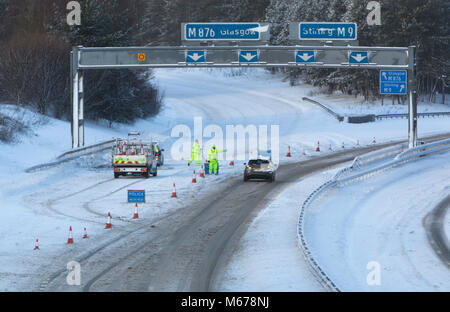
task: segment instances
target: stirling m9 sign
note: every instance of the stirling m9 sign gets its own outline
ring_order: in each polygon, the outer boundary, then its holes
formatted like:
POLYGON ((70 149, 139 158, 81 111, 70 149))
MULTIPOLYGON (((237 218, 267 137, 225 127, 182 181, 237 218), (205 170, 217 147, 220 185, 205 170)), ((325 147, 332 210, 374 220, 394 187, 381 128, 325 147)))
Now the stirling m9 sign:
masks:
POLYGON ((269 25, 266 23, 184 23, 182 26, 182 41, 257 41, 269 41, 269 25))
POLYGON ((297 39, 304 40, 357 40, 357 27, 356 23, 327 23, 323 22, 319 23, 305 23, 301 22, 303 23, 299 23, 299 38, 297 39))

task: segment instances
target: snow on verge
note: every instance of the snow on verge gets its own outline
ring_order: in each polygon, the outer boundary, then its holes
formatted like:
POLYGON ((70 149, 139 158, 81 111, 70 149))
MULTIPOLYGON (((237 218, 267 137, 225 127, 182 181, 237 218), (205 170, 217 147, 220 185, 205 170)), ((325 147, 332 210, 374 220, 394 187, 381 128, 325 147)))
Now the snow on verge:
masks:
POLYGON ((450 291, 450 273, 437 257, 428 242, 422 221, 426 214, 432 210, 436 198, 444 198, 450 184, 450 165, 448 161, 450 153, 429 157, 398 167, 357 184, 332 189, 311 206, 307 216, 304 229, 311 249, 322 268, 343 291, 450 291), (368 269, 369 261, 380 264, 380 285, 369 285, 366 278, 373 269, 368 269))

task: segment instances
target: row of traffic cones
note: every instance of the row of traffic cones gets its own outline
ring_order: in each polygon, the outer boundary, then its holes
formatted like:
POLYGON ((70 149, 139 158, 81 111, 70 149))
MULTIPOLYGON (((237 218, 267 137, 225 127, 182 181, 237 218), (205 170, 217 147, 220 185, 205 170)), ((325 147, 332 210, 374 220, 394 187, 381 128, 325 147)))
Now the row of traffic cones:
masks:
MULTIPOLYGON (((321 151, 320 146, 320 141, 318 141, 317 144, 315 151, 318 152, 320 152, 321 151)), ((286 157, 292 157, 291 150, 290 151, 290 146, 288 146, 288 151, 286 155, 286 157)), ((376 144, 376 138, 374 137, 372 141, 372 144, 376 144)), ((356 147, 360 147, 359 139, 358 141, 357 139, 356 147)), ((345 144, 343 141, 341 147, 343 149, 345 149, 345 144)), ((306 155, 304 147, 302 150, 302 155, 306 155)), ((330 143, 328 150, 331 151, 333 150, 331 145, 330 143)))
MULTIPOLYGON (((72 226, 69 226, 69 234, 67 242, 67 244, 74 244, 74 240, 72 230, 72 226)), ((105 224, 105 229, 111 229, 112 227, 111 216, 110 212, 108 212, 106 226, 105 224)), ((138 206, 136 202, 133 217, 133 219, 138 219, 139 217, 138 210, 138 206)), ((85 226, 83 229, 83 234, 82 238, 84 239, 88 238, 87 230, 85 226)), ((36 237, 34 250, 39 250, 39 239, 37 238, 36 237)))

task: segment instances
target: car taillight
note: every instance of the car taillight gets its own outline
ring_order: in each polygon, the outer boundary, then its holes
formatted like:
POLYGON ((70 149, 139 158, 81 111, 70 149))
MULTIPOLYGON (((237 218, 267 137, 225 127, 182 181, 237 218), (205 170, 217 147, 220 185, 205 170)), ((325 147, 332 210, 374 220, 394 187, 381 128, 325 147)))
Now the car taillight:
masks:
POLYGON ((117 168, 114 169, 115 173, 116 172, 120 170, 117 168))
POLYGON ((141 170, 142 172, 146 172, 147 170, 147 168, 142 168, 141 170))

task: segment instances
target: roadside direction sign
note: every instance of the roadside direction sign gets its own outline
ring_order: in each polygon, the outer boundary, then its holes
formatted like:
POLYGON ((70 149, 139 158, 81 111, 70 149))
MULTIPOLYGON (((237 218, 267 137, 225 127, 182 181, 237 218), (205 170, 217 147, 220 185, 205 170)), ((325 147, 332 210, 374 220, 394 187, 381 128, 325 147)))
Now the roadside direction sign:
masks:
POLYGON ((380 70, 380 94, 391 95, 407 95, 407 70, 380 70))
POLYGON ((254 63, 258 62, 259 57, 258 56, 258 51, 256 50, 252 50, 248 51, 239 51, 239 62, 242 63, 254 63))
POLYGON ((145 190, 128 190, 128 203, 145 203, 145 190))
POLYGON ((356 52, 354 51, 349 53, 349 63, 352 64, 368 64, 369 62, 368 52, 366 51, 360 51, 356 52))
POLYGON ((357 27, 356 23, 327 23, 323 22, 315 23, 305 23, 301 22, 299 25, 299 39, 302 40, 357 40, 357 27))
POLYGON ((248 41, 256 41, 261 40, 261 33, 268 33, 269 28, 269 24, 263 25, 260 23, 185 23, 181 40, 192 41, 213 41, 217 40, 248 41))
POLYGON ((187 51, 186 54, 186 62, 189 63, 201 63, 206 61, 206 55, 205 51, 187 51))
POLYGON ((315 61, 315 52, 313 51, 297 51, 296 54, 296 62, 299 63, 314 63, 315 61))

